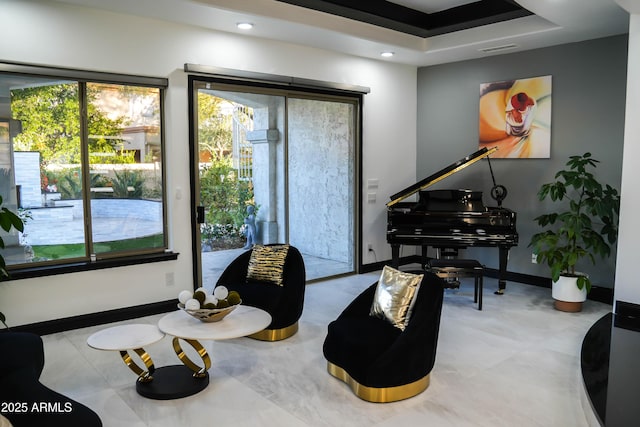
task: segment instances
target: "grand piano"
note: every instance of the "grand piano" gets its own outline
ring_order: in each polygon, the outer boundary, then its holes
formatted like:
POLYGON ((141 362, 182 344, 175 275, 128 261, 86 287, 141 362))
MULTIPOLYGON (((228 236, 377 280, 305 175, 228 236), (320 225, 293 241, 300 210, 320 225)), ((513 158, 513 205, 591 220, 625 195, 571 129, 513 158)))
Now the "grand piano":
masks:
POLYGON ((499 288, 496 293, 502 294, 506 286, 506 272, 509 248, 518 245, 518 235, 516 229, 516 212, 502 207, 502 202, 507 192, 504 186, 496 185, 489 158, 498 148, 482 148, 409 187, 391 196, 391 201, 387 203, 387 240, 392 250, 392 266, 397 268, 399 264, 400 246, 405 245, 421 246, 424 262, 429 245, 437 250, 437 255, 456 256, 458 250, 470 247, 497 247, 499 251, 499 288), (491 196, 497 203, 498 207, 488 207, 484 205, 481 191, 465 190, 427 190, 425 189, 484 158, 487 158, 494 186, 491 191, 491 196), (418 192, 418 202, 406 202, 402 201, 418 192))

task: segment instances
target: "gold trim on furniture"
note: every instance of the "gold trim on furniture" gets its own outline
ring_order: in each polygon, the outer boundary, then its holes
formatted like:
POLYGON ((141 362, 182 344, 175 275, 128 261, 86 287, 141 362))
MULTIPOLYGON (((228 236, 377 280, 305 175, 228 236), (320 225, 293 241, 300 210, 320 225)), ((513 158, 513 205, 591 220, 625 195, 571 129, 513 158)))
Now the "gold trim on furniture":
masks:
POLYGON ((121 350, 120 353, 121 357, 124 362, 138 377, 138 382, 149 382, 153 379, 152 375, 155 370, 155 368, 152 360, 148 353, 142 348, 132 349, 141 359, 146 366, 147 370, 143 369, 134 362, 127 350, 121 350))
POLYGON ((398 193, 393 195, 394 199, 386 204, 388 208, 400 202, 410 196, 450 176, 484 158, 489 156, 499 149, 493 146, 490 150, 482 149, 447 167, 433 175, 426 178, 422 181, 398 193), (479 154, 476 158, 469 159, 470 156, 475 154, 479 154), (440 173, 443 175, 433 176, 440 173), (448 172, 445 170, 451 168, 448 172), (487 150, 483 152, 482 150, 487 150))
POLYGON ((404 385, 399 386, 378 388, 365 386, 354 380, 345 370, 334 364, 327 362, 327 371, 333 376, 349 385, 354 393, 360 398, 366 401, 377 403, 386 403, 406 399, 415 396, 423 391, 429 386, 430 380, 430 374, 414 382, 404 385))
POLYGON ((265 341, 277 341, 285 339, 290 337, 294 335, 298 330, 298 322, 284 328, 278 329, 265 329, 256 333, 249 335, 248 337, 258 340, 265 341))
POLYGON ((174 337, 172 341, 175 353, 183 364, 194 372, 193 377, 198 378, 202 378, 207 376, 207 372, 211 366, 211 361, 209 355, 203 347, 197 340, 183 339, 186 342, 198 352, 204 364, 204 368, 192 362, 183 350, 180 344, 180 338, 174 337))

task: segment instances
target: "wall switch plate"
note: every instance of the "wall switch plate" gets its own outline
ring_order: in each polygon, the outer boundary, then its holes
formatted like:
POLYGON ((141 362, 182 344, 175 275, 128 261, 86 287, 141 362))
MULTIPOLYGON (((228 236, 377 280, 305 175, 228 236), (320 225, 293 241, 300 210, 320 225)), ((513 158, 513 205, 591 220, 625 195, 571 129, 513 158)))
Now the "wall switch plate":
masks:
POLYGON ((171 287, 175 285, 175 280, 174 273, 172 272, 167 272, 165 275, 165 283, 167 287, 171 287))

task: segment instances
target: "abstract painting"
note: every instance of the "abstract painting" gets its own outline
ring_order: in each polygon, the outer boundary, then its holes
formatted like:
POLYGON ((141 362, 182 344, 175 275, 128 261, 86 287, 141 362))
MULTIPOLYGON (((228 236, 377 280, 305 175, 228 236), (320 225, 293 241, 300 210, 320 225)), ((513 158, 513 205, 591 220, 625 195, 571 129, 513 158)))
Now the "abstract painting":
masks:
POLYGON ((499 147, 492 158, 550 158, 551 122, 551 75, 538 77, 481 84, 480 89, 479 130, 479 148, 488 148, 499 147))

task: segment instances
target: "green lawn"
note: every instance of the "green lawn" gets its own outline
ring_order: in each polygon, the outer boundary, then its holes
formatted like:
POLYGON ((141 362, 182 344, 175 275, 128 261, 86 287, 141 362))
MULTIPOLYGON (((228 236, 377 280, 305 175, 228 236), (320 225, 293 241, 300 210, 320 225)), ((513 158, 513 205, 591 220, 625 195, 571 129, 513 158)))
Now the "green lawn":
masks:
MULTIPOLYGON (((96 254, 125 251, 139 249, 158 248, 162 248, 164 244, 163 239, 163 235, 159 234, 140 238, 94 243, 94 250, 96 254)), ((48 245, 36 245, 32 247, 35 258, 48 259, 61 259, 83 257, 87 256, 84 243, 76 244, 48 245)))

